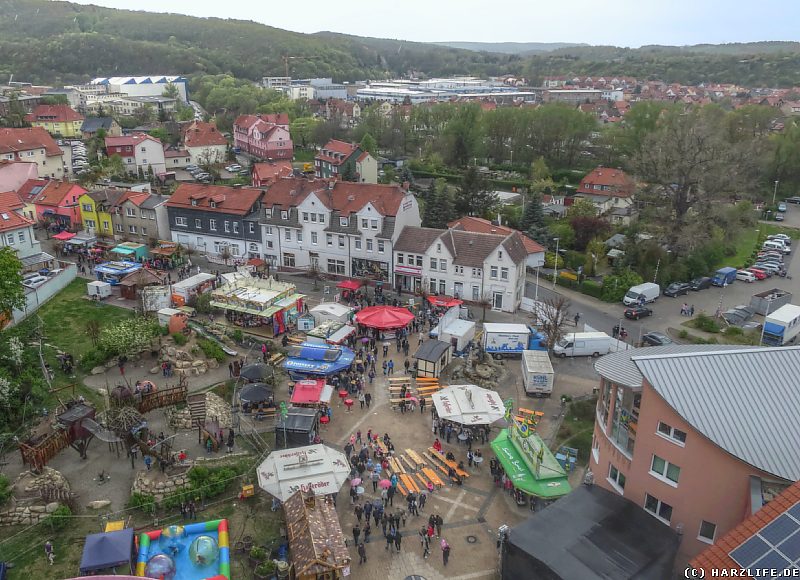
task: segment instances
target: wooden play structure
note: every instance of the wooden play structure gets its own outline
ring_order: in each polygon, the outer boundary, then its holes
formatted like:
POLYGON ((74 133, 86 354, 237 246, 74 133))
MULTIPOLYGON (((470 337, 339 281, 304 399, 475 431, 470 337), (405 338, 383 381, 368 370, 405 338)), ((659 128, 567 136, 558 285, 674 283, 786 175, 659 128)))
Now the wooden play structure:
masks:
POLYGON ((44 423, 39 426, 31 437, 19 445, 23 463, 36 472, 41 470, 59 452, 67 447, 73 447, 79 454, 81 459, 85 459, 88 445, 95 436, 90 427, 95 424, 94 419, 96 411, 91 405, 75 402, 68 403, 60 408, 53 425, 44 423))

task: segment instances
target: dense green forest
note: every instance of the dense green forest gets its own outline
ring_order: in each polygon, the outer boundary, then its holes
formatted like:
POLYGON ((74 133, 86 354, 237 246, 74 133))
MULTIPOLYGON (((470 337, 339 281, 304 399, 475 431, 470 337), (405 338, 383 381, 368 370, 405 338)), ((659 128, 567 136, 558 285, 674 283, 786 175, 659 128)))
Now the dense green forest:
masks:
POLYGON ((535 83, 549 75, 622 75, 690 84, 705 82, 728 82, 751 86, 800 86, 800 43, 775 42, 677 47, 648 46, 637 49, 610 47, 570 46, 539 54, 527 55, 457 49, 438 45, 352 36, 326 32, 309 35, 291 32, 248 21, 128 11, 44 0, 0 0, 0 81, 13 74, 16 79, 51 84, 82 82, 91 77, 136 74, 227 74, 243 79, 258 80, 263 76, 284 74, 284 55, 305 57, 289 61, 289 72, 293 77, 330 76, 339 81, 392 77, 413 72, 429 76, 468 74, 480 76, 507 74, 523 75, 535 83))

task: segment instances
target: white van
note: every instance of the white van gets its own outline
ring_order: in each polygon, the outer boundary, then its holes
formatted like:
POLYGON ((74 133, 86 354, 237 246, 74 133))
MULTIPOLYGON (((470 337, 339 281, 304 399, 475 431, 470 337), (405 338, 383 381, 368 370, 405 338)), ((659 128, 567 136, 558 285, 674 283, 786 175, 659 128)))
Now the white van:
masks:
POLYGON ((786 254, 790 253, 790 248, 784 244, 782 240, 775 239, 773 240, 768 240, 763 243, 762 248, 764 250, 775 250, 780 252, 786 254))
POLYGON ((623 303, 628 306, 639 304, 643 298, 646 303, 654 302, 661 295, 661 290, 658 284, 652 283, 644 283, 630 288, 623 298, 623 303))
POLYGON ((750 282, 755 282, 757 279, 753 273, 746 270, 738 270, 736 275, 736 279, 741 281, 750 282))

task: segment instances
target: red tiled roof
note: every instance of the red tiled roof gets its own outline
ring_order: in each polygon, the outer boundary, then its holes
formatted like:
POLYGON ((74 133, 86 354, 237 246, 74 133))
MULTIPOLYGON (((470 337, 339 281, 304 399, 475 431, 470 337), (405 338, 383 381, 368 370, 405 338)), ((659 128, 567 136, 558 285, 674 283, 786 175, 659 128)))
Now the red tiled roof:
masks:
POLYGON ((184 145, 187 147, 203 147, 223 145, 227 145, 227 139, 219 131, 214 123, 209 123, 198 121, 194 121, 186 130, 184 136, 184 145))
POLYGON ((262 190, 250 188, 236 188, 225 186, 182 183, 170 197, 166 207, 187 208, 196 208, 207 211, 245 216, 250 213, 252 208, 259 200, 262 195, 262 190), (219 200, 214 208, 210 205, 212 197, 219 200), (196 205, 192 205, 192 200, 196 200, 196 205))
POLYGON ((633 192, 634 185, 632 179, 620 169, 608 168, 600 166, 593 170, 582 179, 576 193, 581 193, 593 195, 598 195, 622 197, 629 197, 633 192), (593 189, 592 185, 599 185, 608 187, 608 189, 602 190, 597 190, 593 189))
POLYGON ((121 206, 125 202, 129 201, 138 207, 145 201, 149 198, 151 194, 146 192, 140 192, 128 191, 121 197, 115 205, 121 206))
MULTIPOLYGON (((67 196, 75 190, 74 196, 79 197, 88 191, 77 184, 65 181, 50 180, 45 187, 34 200, 35 205, 41 205, 59 207, 67 196)), ((73 203, 70 199, 65 204, 69 205, 73 203)))
POLYGON ((358 211, 370 203, 384 216, 396 216, 400 206, 407 194, 400 186, 336 181, 329 197, 330 203, 333 210, 337 210, 344 216, 358 211))
POLYGON ((165 158, 188 157, 190 157, 190 153, 188 151, 184 150, 169 149, 165 149, 164 154, 165 158))
POLYGON ((255 163, 253 169, 253 173, 255 181, 258 182, 274 180, 291 175, 293 170, 291 161, 287 160, 280 160, 275 162, 255 163))
POLYGON ((33 111, 25 117, 26 121, 31 122, 62 122, 83 121, 84 117, 75 111, 68 105, 38 105, 33 111))
POLYGON ((289 125, 288 113, 279 113, 277 114, 240 115, 234 122, 234 126, 244 129, 248 129, 258 121, 264 121, 270 124, 277 125, 289 125))
POLYGON ((710 578, 713 571, 739 569, 740 567, 729 555, 729 553, 800 501, 800 481, 794 483, 754 514, 742 522, 719 539, 711 546, 702 552, 690 561, 690 566, 696 570, 705 570, 706 576, 710 578))
POLYGON ((40 127, 32 127, 28 128, 0 128, 0 154, 17 152, 40 148, 45 148, 47 156, 62 155, 63 153, 59 146, 46 130, 40 127))
POLYGON ((145 133, 134 133, 136 134, 121 136, 113 136, 105 137, 105 147, 118 146, 132 146, 148 139, 160 144, 160 140, 152 136, 145 133))
POLYGON ((350 157, 357 149, 358 145, 337 140, 330 140, 322 149, 315 159, 320 159, 335 165, 340 165, 350 157), (327 153, 329 151, 343 155, 344 157, 340 159, 327 153))
POLYGON ((305 199, 310 193, 319 192, 318 196, 323 204, 330 209, 328 205, 328 196, 326 190, 329 182, 322 180, 309 179, 288 177, 279 179, 268 189, 264 199, 264 203, 267 207, 280 206, 285 209, 291 207, 295 207, 305 199))
POLYGON ((361 162, 365 160, 368 156, 369 158, 369 154, 368 152, 364 152, 358 157, 357 162, 361 162))
POLYGON ((38 195, 39 191, 34 194, 33 192, 34 188, 43 187, 48 183, 48 180, 42 179, 30 179, 21 185, 17 192, 21 199, 32 202, 35 195, 38 195))
POLYGON ((0 232, 12 230, 33 224, 33 222, 16 212, 23 207, 24 203, 16 192, 10 191, 0 193, 0 232))
MULTIPOLYGON (((505 226, 492 224, 489 220, 471 216, 465 216, 448 223, 448 227, 454 229, 458 229, 469 232, 480 233, 494 233, 500 235, 509 235, 517 231, 512 228, 505 226)), ((533 240, 520 233, 525 250, 529 254, 543 253, 546 249, 533 240)))

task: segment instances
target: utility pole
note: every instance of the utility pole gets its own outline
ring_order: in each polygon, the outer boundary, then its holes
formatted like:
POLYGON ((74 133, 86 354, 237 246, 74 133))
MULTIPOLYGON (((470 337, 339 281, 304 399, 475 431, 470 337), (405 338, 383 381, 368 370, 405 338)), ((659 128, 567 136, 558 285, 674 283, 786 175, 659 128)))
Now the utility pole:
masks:
POLYGON ((560 238, 557 237, 553 239, 556 241, 556 250, 554 262, 554 268, 553 289, 555 289, 558 274, 559 244, 560 238))

